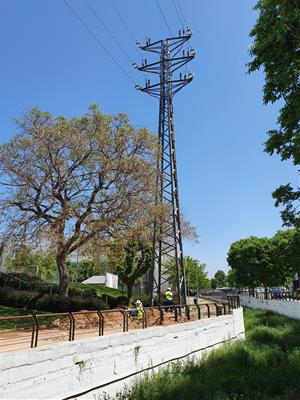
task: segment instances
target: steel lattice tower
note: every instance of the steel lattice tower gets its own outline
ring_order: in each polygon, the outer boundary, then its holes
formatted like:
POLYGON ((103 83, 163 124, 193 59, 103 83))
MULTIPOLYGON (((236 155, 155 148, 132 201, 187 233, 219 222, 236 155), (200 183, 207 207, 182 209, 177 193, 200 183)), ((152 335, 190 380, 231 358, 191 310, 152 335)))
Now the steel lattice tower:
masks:
POLYGON ((169 38, 151 43, 149 38, 144 45, 138 42, 137 46, 142 50, 158 54, 160 60, 148 64, 147 59, 143 60, 142 65, 132 64, 140 71, 159 75, 159 82, 153 84, 147 79, 144 87, 136 85, 137 89, 159 99, 159 120, 158 129, 159 155, 157 164, 156 203, 167 209, 167 215, 161 220, 155 219, 154 224, 153 253, 153 265, 149 279, 150 291, 152 302, 156 295, 161 305, 162 291, 166 286, 170 272, 170 263, 166 262, 171 258, 175 261, 176 270, 177 293, 179 304, 186 305, 186 290, 185 273, 183 261, 183 253, 178 186, 174 129, 173 104, 173 96, 193 79, 193 75, 179 72, 180 69, 195 57, 195 49, 183 50, 183 47, 192 35, 191 29, 179 33, 178 37, 169 38), (178 78, 173 78, 174 71, 178 72, 178 78))

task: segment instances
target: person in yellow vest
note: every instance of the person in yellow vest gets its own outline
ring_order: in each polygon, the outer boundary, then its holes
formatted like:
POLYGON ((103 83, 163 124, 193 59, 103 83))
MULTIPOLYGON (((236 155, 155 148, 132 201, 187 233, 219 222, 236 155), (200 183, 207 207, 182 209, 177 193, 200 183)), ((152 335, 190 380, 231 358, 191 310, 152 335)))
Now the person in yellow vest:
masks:
POLYGON ((144 314, 144 310, 142 302, 139 300, 137 300, 135 304, 137 312, 136 317, 137 321, 138 320, 142 319, 144 314))
POLYGON ((170 287, 168 287, 166 292, 165 293, 165 300, 164 305, 167 306, 171 306, 167 308, 166 307, 166 312, 173 312, 173 294, 170 287))

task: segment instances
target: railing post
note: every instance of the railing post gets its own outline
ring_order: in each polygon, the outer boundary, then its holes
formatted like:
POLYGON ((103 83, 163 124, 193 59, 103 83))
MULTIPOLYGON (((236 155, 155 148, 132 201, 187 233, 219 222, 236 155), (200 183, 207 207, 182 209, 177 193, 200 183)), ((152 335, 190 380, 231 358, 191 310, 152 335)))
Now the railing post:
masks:
POLYGON ((200 306, 201 305, 197 304, 196 305, 198 313, 198 318, 200 321, 201 317, 201 311, 200 306))
POLYGON ((159 306, 159 309, 158 307, 160 314, 160 325, 161 325, 164 319, 163 309, 159 306))
POLYGON ((188 321, 189 319, 190 321, 190 307, 191 306, 187 305, 186 304, 185 309, 188 321))
POLYGON ((210 308, 209 304, 206 304, 208 316, 209 319, 210 317, 210 308))
POLYGON ((175 322, 178 322, 178 309, 175 305, 174 307, 175 318, 175 322))
POLYGON ((99 318, 99 336, 103 336, 104 330, 104 318, 102 313, 99 309, 99 311, 97 311, 97 314, 99 318))
POLYGON ((68 314, 70 323, 69 332, 69 341, 73 341, 75 336, 75 321, 74 317, 70 311, 68 314))
POLYGON ((224 311, 224 315, 226 315, 226 303, 223 303, 224 311))
POLYGON ((36 324, 36 316, 35 318, 34 314, 31 314, 32 322, 32 327, 31 344, 31 348, 36 347, 35 345, 34 347, 35 342, 35 338, 36 324))

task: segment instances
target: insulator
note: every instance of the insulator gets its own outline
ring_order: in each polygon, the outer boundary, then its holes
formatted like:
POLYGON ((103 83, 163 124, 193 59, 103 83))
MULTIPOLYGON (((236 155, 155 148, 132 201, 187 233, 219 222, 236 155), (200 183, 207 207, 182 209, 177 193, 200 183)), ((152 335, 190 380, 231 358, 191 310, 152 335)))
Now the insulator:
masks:
POLYGON ((182 73, 180 73, 180 81, 182 78, 182 73))
POLYGON ((138 69, 138 64, 136 63, 132 63, 132 67, 136 69, 138 69))
POLYGON ((186 34, 188 36, 192 36, 192 30, 191 29, 187 29, 186 34))
POLYGON ((183 57, 185 57, 185 50, 183 50, 183 57))
POLYGON ((179 37, 181 37, 181 31, 179 29, 179 37))
POLYGON ((135 87, 135 89, 140 90, 143 88, 138 84, 136 84, 135 87))
POLYGON ((194 56, 196 53, 196 51, 193 47, 190 51, 191 56, 194 56))
POLYGON ((145 59, 145 65, 147 65, 147 59, 145 59))
POLYGON ((150 86, 150 78, 148 81, 148 86, 150 86))
POLYGON ((193 79, 194 78, 194 74, 193 73, 189 73, 188 75, 188 79, 193 79))
POLYGON ((142 47, 142 44, 138 41, 137 40, 136 45, 138 48, 142 47))

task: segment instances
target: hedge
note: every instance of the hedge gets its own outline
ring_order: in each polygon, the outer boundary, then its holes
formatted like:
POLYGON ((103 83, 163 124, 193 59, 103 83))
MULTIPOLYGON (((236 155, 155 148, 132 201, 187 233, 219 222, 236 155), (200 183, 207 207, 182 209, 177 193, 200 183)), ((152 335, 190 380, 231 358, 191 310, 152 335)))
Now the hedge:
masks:
POLYGON ((47 294, 45 295, 35 291, 19 290, 15 290, 8 286, 3 286, 0 291, 0 304, 18 308, 35 309, 43 311, 60 312, 64 312, 86 310, 103 310, 108 308, 108 307, 103 300, 97 297, 85 297, 73 296, 67 297, 57 294, 51 295, 47 294))

